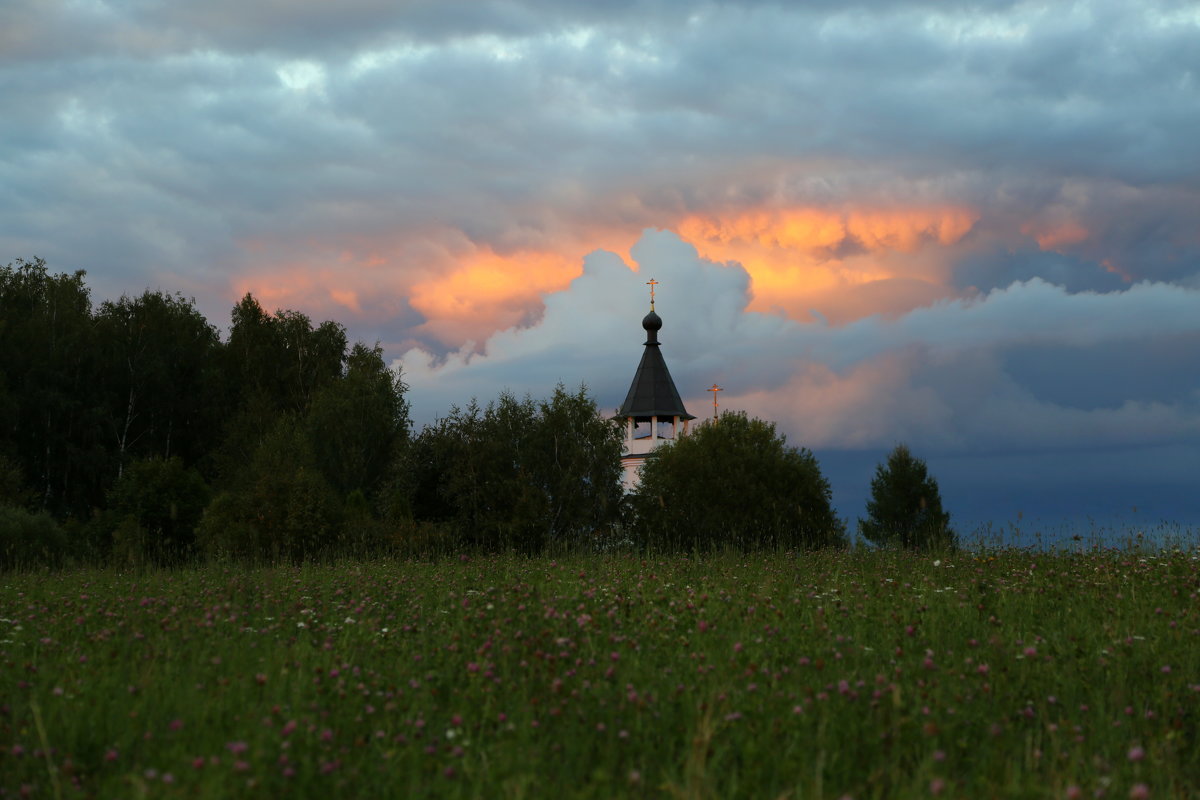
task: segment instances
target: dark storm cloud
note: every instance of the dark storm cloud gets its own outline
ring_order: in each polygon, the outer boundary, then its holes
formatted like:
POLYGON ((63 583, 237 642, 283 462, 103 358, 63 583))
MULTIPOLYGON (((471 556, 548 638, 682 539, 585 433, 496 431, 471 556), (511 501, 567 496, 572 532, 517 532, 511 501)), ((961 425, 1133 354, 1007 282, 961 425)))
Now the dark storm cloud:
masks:
MULTIPOLYGON (((968 171, 981 188, 1004 183, 1016 196, 1000 199, 971 191, 984 205, 1020 204, 1033 211, 1047 200, 1047 191, 1016 178, 1085 179, 1152 185, 1141 198, 1113 201, 1121 214, 1136 202, 1151 217, 1178 205, 1169 188, 1181 186, 1193 208, 1197 165, 1189 143, 1197 122, 1195 21, 1165 22, 1173 7, 980 5, 967 14, 905 3, 828 5, 619 3, 214 3, 199 4, 17 5, 9 10, 7 59, 37 51, 38 64, 10 63, 5 76, 6 103, 19 108, 3 131, 13 154, 39 150, 83 157, 113 173, 132 167, 125 151, 173 157, 181 181, 211 204, 219 198, 240 221, 281 237, 322 218, 333 235, 355 220, 362 228, 448 222, 485 238, 513 229, 521 212, 543 227, 555 225, 547 199, 573 217, 632 191, 648 205, 638 222, 651 223, 653 210, 699 207, 728 191, 728 176, 775 159, 779 193, 812 200, 805 188, 787 184, 788 161, 808 159, 824 181, 826 193, 842 197, 856 189, 845 170, 858 162, 895 176, 949 189, 968 171), (73 108, 111 122, 107 133, 79 154, 61 131, 73 108), (309 90, 288 91, 279 71, 314 70, 309 90)), ((1127 236, 1156 234, 1144 226, 1127 236)), ((1162 221, 1170 235, 1179 223, 1162 221)))

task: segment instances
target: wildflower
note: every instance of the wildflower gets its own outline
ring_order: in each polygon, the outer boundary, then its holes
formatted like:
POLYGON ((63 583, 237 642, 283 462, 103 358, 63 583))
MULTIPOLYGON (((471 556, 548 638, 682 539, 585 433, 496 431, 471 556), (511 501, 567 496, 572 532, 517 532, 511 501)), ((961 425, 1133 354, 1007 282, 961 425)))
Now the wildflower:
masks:
POLYGON ((930 783, 929 789, 931 795, 938 796, 942 794, 945 789, 945 781, 940 778, 935 778, 930 783))
POLYGON ((233 755, 239 755, 247 752, 248 746, 246 742, 242 741, 235 741, 227 744, 226 747, 233 755))
POLYGON ((1150 797, 1150 790, 1147 784, 1143 783, 1139 783, 1130 788, 1129 797, 1132 800, 1145 800, 1150 797))
POLYGON ((1145 759, 1145 750, 1140 746, 1133 746, 1127 753, 1128 760, 1135 763, 1140 762, 1145 759))

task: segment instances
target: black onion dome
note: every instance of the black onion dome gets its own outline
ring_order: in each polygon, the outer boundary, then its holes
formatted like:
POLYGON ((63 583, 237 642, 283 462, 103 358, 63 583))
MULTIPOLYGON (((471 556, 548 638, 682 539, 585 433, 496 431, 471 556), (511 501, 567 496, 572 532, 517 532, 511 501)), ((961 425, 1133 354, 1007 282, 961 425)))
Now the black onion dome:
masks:
POLYGON ((643 329, 647 331, 654 331, 656 332, 662 328, 662 319, 652 310, 643 318, 642 325, 643 329))

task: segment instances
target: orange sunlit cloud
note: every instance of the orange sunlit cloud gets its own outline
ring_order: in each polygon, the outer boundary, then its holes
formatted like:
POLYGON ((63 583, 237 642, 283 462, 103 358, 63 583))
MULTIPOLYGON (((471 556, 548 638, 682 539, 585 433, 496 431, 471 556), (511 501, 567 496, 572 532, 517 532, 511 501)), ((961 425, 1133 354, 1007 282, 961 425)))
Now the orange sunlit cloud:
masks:
POLYGON ((750 389, 728 400, 752 414, 781 420, 801 436, 805 445, 812 447, 837 446, 862 447, 896 438, 920 438, 951 444, 947 439, 949 409, 931 388, 910 386, 909 377, 914 367, 909 353, 891 353, 839 374, 820 362, 792 364, 790 377, 777 388, 750 389))
MULTIPOLYGON (((506 249, 469 239, 459 231, 399 234, 386 241, 359 242, 353 248, 330 252, 311 246, 298 260, 288 257, 237 282, 238 295, 250 290, 268 308, 298 308, 316 316, 356 316, 382 318, 399 312, 405 303, 425 318, 411 333, 455 349, 471 342, 479 350, 493 333, 536 320, 544 295, 565 289, 581 274, 584 256, 598 249, 612 250, 634 265, 628 254, 641 233, 642 226, 631 222, 628 228, 584 226, 506 249)), ((836 324, 877 313, 900 313, 954 294, 946 284, 951 266, 950 249, 972 229, 978 215, 958 207, 838 210, 803 207, 688 215, 676 221, 663 221, 711 261, 740 263, 750 275, 753 295, 750 310, 781 311, 796 319, 808 320, 813 309, 836 324)))
POLYGON ((233 290, 239 298, 247 293, 251 293, 268 312, 278 309, 328 309, 332 306, 339 306, 357 313, 361 311, 357 293, 350 289, 336 288, 342 281, 338 274, 327 269, 312 269, 304 265, 272 267, 269 271, 251 276, 242 276, 234 283, 233 290))
POLYGON ((483 246, 461 261, 447 274, 430 277, 412 285, 409 303, 428 319, 421 327, 422 331, 448 344, 465 340, 482 343, 490 334, 522 323, 543 294, 563 289, 580 273, 581 256, 554 252, 521 251, 502 256, 483 246))
POLYGON ((1131 283, 1135 278, 1133 272, 1121 263, 1113 256, 1097 252, 1091 231, 1071 215, 1058 209, 1053 209, 1045 217, 1028 221, 1021 226, 1021 233, 1034 239, 1041 250, 1066 255, 1071 251, 1091 250, 1091 256, 1097 259, 1103 269, 1118 276, 1126 283, 1131 283))
POLYGON ((1040 249, 1044 251, 1052 251, 1061 253, 1068 247, 1082 242, 1088 238, 1089 232, 1083 225, 1072 219, 1062 221, 1049 221, 1043 220, 1026 222, 1021 228, 1022 233, 1035 239, 1040 249))
POLYGON ((457 345, 467 341, 481 345, 492 333, 526 323, 537 310, 546 294, 566 289, 581 273, 584 256, 598 249, 608 249, 626 258, 639 232, 604 231, 585 238, 576 238, 545 249, 526 248, 502 254, 483 244, 460 257, 448 272, 427 277, 411 286, 410 305, 428 318, 419 330, 449 345, 457 345))
POLYGON ((340 289, 332 288, 329 293, 332 299, 340 305, 357 314, 362 314, 362 309, 357 292, 346 289, 340 289))
MULTIPOLYGON (((486 243, 474 243, 459 231, 399 234, 386 240, 356 242, 352 248, 335 251, 309 243, 303 255, 287 254, 239 278, 232 288, 238 297, 249 291, 269 310, 291 307, 321 318, 341 318, 349 314, 378 320, 401 312, 405 304, 426 318, 412 333, 456 348, 472 341, 478 349, 495 332, 527 323, 538 314, 544 295, 564 289, 582 272, 583 257, 599 248, 610 249, 626 258, 641 230, 605 231, 501 251, 486 243)), ((246 243, 246 248, 258 254, 271 253, 271 247, 257 243, 246 243)))
POLYGON ((949 274, 949 260, 937 250, 958 243, 972 228, 979 216, 970 209, 955 207, 840 211, 817 208, 803 208, 741 212, 729 216, 695 215, 680 221, 678 232, 711 261, 739 261, 752 277, 752 310, 768 311, 780 308, 795 319, 807 319, 811 309, 838 323, 871 314, 901 312, 951 294, 945 284, 949 274))

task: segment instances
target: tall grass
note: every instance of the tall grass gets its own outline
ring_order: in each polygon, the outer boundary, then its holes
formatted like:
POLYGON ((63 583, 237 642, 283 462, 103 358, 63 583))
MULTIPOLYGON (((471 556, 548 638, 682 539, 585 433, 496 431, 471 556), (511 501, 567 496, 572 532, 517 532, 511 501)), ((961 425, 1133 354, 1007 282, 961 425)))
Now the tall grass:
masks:
POLYGON ((864 550, 774 555, 494 557, 258 568, 213 566, 165 571, 98 570, 5 576, 0 600, 0 796, 181 797, 542 797, 946 797, 1195 796, 1200 790, 1200 567, 1195 550, 1133 553, 1091 548, 1071 554, 1001 550, 936 557, 864 550))

